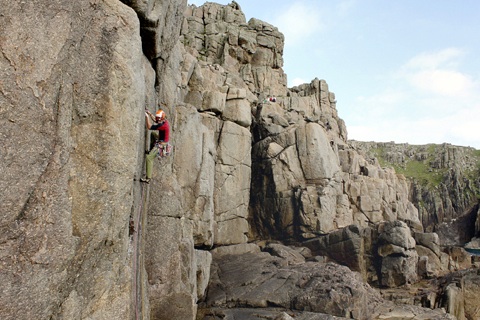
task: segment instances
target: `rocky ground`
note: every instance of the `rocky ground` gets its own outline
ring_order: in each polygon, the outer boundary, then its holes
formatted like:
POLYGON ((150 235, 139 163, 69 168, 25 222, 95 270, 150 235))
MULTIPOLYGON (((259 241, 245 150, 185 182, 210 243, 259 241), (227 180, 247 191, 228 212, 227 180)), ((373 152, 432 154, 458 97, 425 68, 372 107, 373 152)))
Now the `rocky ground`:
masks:
POLYGON ((241 245, 225 250, 214 250, 214 263, 212 269, 212 277, 205 302, 201 303, 197 319, 354 319, 457 319, 446 313, 444 308, 436 308, 438 296, 438 286, 424 282, 401 288, 377 290, 364 283, 360 274, 340 265, 327 261, 326 257, 312 256, 310 250, 301 247, 293 248, 271 243, 260 247, 256 245, 241 245), (428 298, 433 303, 430 308, 422 308, 428 298))

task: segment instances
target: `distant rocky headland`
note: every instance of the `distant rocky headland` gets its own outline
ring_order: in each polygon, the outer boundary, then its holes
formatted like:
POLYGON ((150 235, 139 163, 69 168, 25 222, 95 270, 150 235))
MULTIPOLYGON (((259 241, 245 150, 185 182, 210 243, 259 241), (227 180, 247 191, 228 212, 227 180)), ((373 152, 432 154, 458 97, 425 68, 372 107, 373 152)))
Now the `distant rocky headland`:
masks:
POLYGON ((136 0, 44 1, 8 1, 0 8, 0 134, 2 138, 0 172, 1 199, 0 204, 0 319, 35 319, 276 320, 365 319, 480 319, 480 168, 480 150, 448 144, 424 146, 348 140, 347 127, 336 111, 341 102, 321 78, 289 89, 283 67, 284 36, 275 26, 254 18, 247 22, 239 1, 224 5, 208 2, 201 6, 188 5, 186 0, 136 0), (145 108, 153 112, 161 107, 166 112, 171 128, 172 155, 155 162, 153 180, 149 184, 141 183, 150 136, 145 129, 145 108))

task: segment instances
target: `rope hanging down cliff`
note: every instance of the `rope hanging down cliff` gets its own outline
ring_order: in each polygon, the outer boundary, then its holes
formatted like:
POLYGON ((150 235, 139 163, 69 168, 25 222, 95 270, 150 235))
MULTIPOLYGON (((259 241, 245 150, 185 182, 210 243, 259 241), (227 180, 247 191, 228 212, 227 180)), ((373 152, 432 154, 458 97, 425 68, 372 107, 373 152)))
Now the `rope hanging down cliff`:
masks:
POLYGON ((141 196, 139 207, 134 218, 133 233, 133 267, 132 265, 133 283, 134 306, 135 312, 135 319, 138 320, 142 318, 140 316, 142 312, 142 290, 143 286, 137 284, 142 283, 142 276, 139 270, 141 270, 141 264, 139 260, 139 252, 141 251, 142 229, 142 224, 143 224, 141 219, 145 213, 144 211, 145 207, 146 197, 146 187, 141 187, 142 191, 141 196))

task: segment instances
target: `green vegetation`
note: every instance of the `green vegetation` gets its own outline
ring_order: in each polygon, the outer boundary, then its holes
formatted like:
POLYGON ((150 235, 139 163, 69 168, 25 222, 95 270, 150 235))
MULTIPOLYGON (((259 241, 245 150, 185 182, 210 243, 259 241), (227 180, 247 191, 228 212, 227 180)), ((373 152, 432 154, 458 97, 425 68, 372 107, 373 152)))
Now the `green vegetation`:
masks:
POLYGON ((473 192, 474 192, 476 198, 480 201, 480 154, 480 150, 474 150, 472 153, 473 157, 477 160, 476 161, 475 169, 470 171, 466 174, 467 179, 471 181, 475 181, 475 179, 479 180, 479 183, 472 183, 473 192))
POLYGON ((428 163, 428 160, 423 161, 411 160, 412 161, 407 161, 405 167, 395 166, 394 167, 397 172, 402 174, 409 178, 413 179, 420 183, 420 184, 432 187, 437 187, 442 181, 445 173, 448 169, 432 169, 428 163))
POLYGON ((425 160, 417 160, 404 155, 402 163, 399 163, 387 160, 387 152, 386 148, 378 147, 370 150, 377 159, 382 167, 393 167, 397 173, 403 174, 406 177, 412 179, 425 186, 432 187, 437 187, 442 181, 444 175, 448 169, 433 169, 430 164, 435 158, 437 150, 435 145, 428 145, 426 151, 428 155, 425 160))
MULTIPOLYGON (((413 180, 430 190, 437 188, 446 179, 452 164, 445 163, 453 154, 451 145, 438 145, 432 144, 420 146, 408 145, 409 144, 400 145, 385 143, 376 143, 364 149, 369 156, 377 159, 379 164, 383 167, 392 167, 397 173, 402 174, 409 179, 413 180)), ((467 199, 476 199, 480 200, 480 150, 465 148, 463 152, 455 153, 461 162, 456 168, 460 170, 464 187, 462 191, 467 199)))
POLYGON ((476 158, 476 169, 478 174, 480 174, 480 150, 474 150, 472 153, 473 157, 476 158))
POLYGON ((374 148, 370 150, 370 151, 375 158, 377 158, 378 162, 379 162, 380 166, 384 167, 388 167, 393 166, 392 163, 387 162, 384 157, 385 151, 385 149, 383 148, 374 148))

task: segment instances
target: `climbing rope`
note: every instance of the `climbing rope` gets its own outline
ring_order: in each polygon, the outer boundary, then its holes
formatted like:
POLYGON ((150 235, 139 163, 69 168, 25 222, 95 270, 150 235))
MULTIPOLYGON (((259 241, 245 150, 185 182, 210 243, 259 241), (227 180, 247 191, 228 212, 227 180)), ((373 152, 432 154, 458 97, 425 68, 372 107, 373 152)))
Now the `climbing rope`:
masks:
POLYGON ((140 309, 142 308, 139 303, 141 299, 141 294, 139 291, 138 281, 139 273, 138 275, 139 266, 138 255, 139 247, 141 243, 141 225, 140 220, 144 206, 145 200, 145 194, 146 186, 142 186, 145 184, 141 184, 142 192, 141 199, 138 211, 134 218, 134 222, 133 245, 133 285, 135 304, 135 319, 138 320, 140 319, 140 309))

